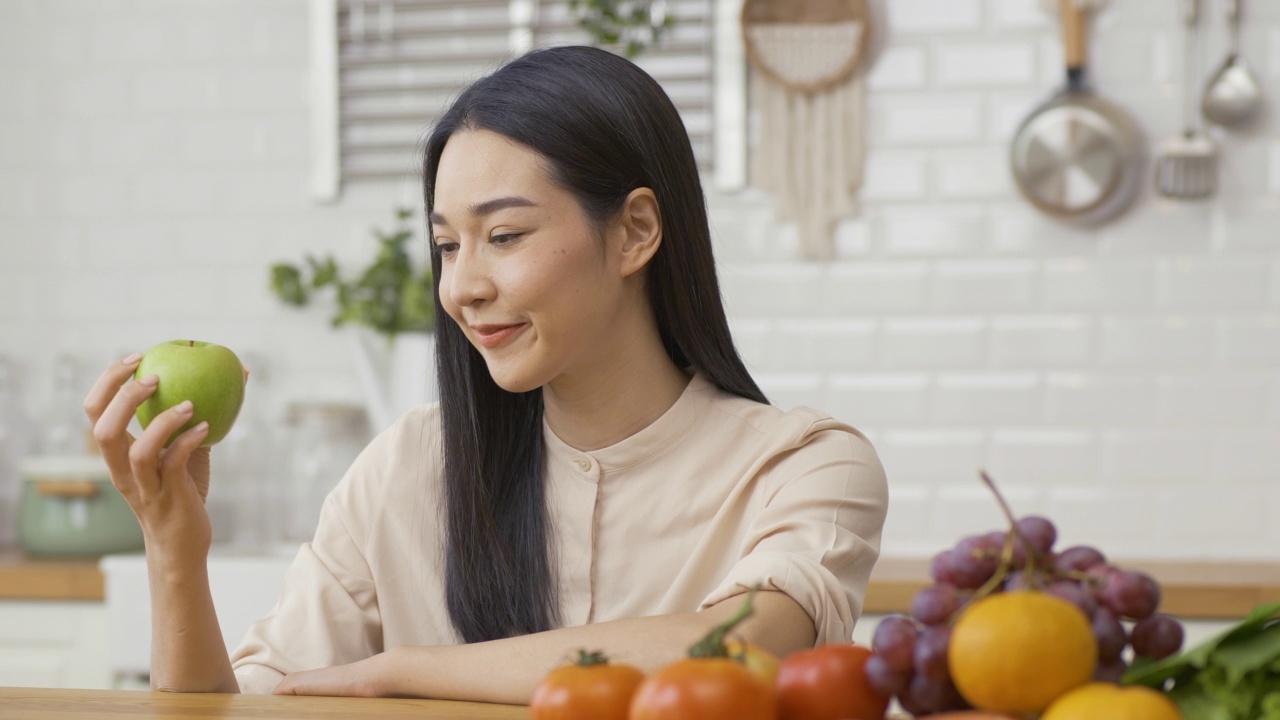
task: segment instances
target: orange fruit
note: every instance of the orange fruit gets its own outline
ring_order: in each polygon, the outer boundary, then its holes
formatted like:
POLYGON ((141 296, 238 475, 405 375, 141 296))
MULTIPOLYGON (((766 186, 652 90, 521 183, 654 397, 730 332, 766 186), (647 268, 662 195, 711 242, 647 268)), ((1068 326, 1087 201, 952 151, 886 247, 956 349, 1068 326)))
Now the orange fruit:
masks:
POLYGON ((1167 696, 1151 688, 1140 686, 1124 687, 1107 683, 1089 683, 1067 693, 1055 701, 1042 716, 1040 720, 1183 720, 1179 709, 1167 696))
POLYGON ((953 628, 948 654, 948 665, 954 684, 964 698, 976 708, 1008 713, 1032 713, 1042 711, 1061 695, 1092 680, 1099 651, 1088 618, 1080 609, 1063 599, 1037 591, 1015 591, 994 594, 981 599, 962 611, 953 628))
POLYGON ((729 638, 725 643, 731 658, 741 657, 748 670, 771 686, 775 685, 780 663, 779 658, 768 651, 752 644, 729 638))

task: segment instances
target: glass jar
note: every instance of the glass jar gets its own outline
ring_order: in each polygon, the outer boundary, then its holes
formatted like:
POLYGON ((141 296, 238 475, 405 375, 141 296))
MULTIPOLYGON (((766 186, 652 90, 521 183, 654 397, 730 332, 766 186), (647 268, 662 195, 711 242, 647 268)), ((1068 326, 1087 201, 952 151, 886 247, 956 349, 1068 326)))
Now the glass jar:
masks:
POLYGON ((370 439, 370 428, 366 413, 360 405, 331 402, 299 402, 289 406, 287 416, 287 488, 282 515, 284 532, 282 540, 289 542, 307 542, 313 537, 324 500, 342 478, 370 439))

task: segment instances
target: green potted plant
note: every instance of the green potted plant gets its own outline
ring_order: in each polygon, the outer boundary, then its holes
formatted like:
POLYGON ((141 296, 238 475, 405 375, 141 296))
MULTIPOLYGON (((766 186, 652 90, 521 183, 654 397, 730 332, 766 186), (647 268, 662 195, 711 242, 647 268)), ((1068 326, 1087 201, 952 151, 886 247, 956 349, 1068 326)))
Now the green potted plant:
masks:
POLYGON ((636 56, 649 47, 658 43, 665 31, 673 25, 674 19, 666 10, 666 0, 570 0, 570 7, 577 15, 579 25, 591 35, 592 42, 598 46, 620 48, 628 58, 636 56))
POLYGON ((331 254, 323 257, 307 256, 304 264, 278 263, 270 267, 270 286, 273 293, 288 306, 307 307, 321 293, 332 292, 336 307, 330 325, 335 328, 351 325, 361 330, 353 335, 357 370, 366 394, 369 417, 377 430, 386 427, 408 408, 434 398, 433 368, 435 319, 431 265, 415 266, 412 250, 419 242, 410 224, 411 210, 396 209, 396 225, 390 232, 375 228, 376 250, 370 263, 351 274, 345 273, 331 254), (374 335, 384 338, 384 343, 371 342, 374 335))

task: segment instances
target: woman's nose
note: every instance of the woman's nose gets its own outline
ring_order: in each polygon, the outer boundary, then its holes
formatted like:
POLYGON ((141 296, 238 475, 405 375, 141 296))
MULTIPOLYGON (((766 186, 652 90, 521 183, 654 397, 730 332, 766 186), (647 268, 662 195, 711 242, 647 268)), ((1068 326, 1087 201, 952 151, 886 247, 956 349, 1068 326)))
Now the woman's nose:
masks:
POLYGON ((494 295, 494 286, 491 280, 489 269, 481 254, 464 247, 457 252, 449 270, 449 286, 448 290, 450 298, 457 307, 464 307, 492 299, 494 295))

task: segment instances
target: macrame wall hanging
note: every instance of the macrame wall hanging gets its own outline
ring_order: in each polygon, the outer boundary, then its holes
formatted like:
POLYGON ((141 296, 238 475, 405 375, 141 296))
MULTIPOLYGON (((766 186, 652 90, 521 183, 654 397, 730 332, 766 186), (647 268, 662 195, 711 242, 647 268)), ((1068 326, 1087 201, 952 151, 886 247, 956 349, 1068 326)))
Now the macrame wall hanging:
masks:
POLYGON ((746 0, 743 11, 743 30, 748 59, 753 69, 750 94, 758 120, 759 139, 751 161, 752 184, 773 194, 779 219, 795 221, 801 258, 812 260, 826 260, 835 256, 835 229, 839 219, 856 213, 863 176, 865 142, 863 61, 869 44, 872 17, 866 0, 746 0))

